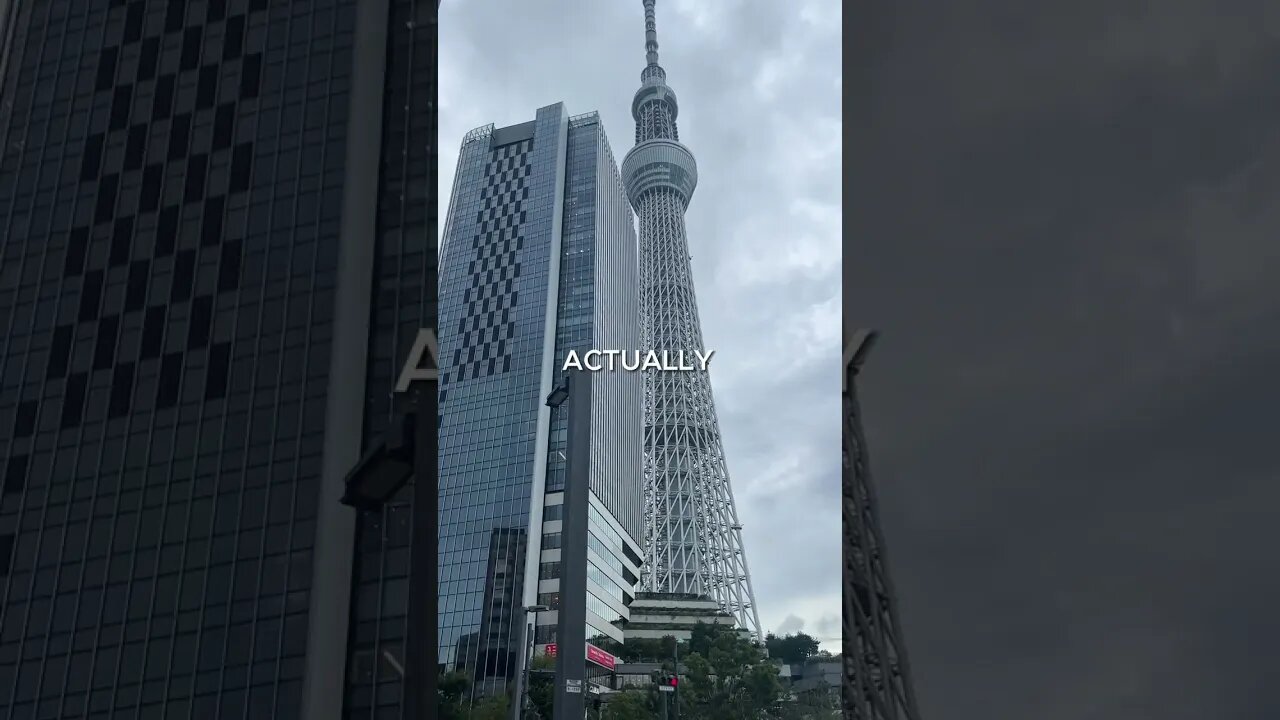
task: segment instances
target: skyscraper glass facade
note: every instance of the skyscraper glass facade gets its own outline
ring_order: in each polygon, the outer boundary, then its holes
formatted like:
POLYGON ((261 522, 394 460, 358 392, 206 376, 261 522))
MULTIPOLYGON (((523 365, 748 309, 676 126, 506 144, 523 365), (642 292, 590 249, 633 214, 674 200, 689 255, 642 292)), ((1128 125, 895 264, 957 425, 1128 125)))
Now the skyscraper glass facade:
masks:
MULTIPOLYGON (((635 234, 616 166, 596 114, 570 118, 559 104, 541 109, 533 122, 501 129, 490 126, 471 132, 463 142, 446 231, 441 277, 440 584, 440 650, 442 667, 472 673, 481 691, 499 690, 514 673, 524 638, 522 606, 540 602, 556 607, 559 575, 560 507, 564 478, 566 420, 543 406, 569 350, 596 347, 631 349, 637 346, 635 234)), ((637 562, 640 522, 641 386, 638 374, 600 373, 593 391, 592 502, 602 537, 613 540, 609 527, 637 562)), ((610 623, 625 615, 625 593, 604 591, 587 634, 619 634, 610 623)), ((539 614, 538 643, 553 641, 554 611, 539 614)), ((600 554, 623 553, 614 545, 600 544, 600 554)))
MULTIPOLYGON (((325 427, 348 170, 349 108, 358 7, 356 0, 269 3, 265 0, 76 0, 8 0, 9 52, 0 83, 0 424, 0 718, 301 718, 304 669, 316 638, 310 628, 323 455, 333 439, 325 427)), ((392 201, 379 215, 379 238, 425 224, 423 202, 392 201)), ((412 196, 435 172, 396 148, 402 174, 388 173, 384 193, 412 196)), ((395 244, 403 271, 428 275, 434 268, 433 233, 424 227, 421 260, 416 266, 408 242, 395 244)), ((415 68, 434 80, 434 25, 416 41, 432 62, 415 68)), ((392 142, 430 148, 430 128, 392 142)), ((392 45, 391 68, 406 51, 392 45)), ((380 137, 358 138, 377 149, 380 137)))

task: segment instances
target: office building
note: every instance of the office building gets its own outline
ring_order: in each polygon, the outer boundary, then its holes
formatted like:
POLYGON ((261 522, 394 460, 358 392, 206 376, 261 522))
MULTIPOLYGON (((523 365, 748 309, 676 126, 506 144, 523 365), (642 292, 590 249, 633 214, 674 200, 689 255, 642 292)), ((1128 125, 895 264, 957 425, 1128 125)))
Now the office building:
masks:
POLYGON ((625 640, 650 640, 672 637, 681 642, 689 641, 697 624, 737 626, 736 619, 713 600, 704 596, 639 592, 630 608, 630 615, 624 627, 625 640))
POLYGON ((587 637, 607 636, 619 641, 638 577, 641 554, 641 376, 637 373, 603 371, 592 377, 589 529, 587 538, 563 538, 561 517, 566 462, 567 407, 545 407, 570 350, 639 348, 633 218, 610 147, 596 113, 570 117, 561 103, 538 109, 535 120, 504 128, 486 126, 468 133, 462 143, 444 235, 440 289, 440 649, 442 670, 466 672, 477 695, 502 691, 521 669, 526 646, 524 608, 544 604, 550 610, 536 614, 535 644, 540 652, 556 640, 561 545, 587 543, 587 637))
MULTIPOLYGON (((646 563, 642 587, 649 592, 712 597, 746 629, 762 640, 744 548, 708 373, 704 372, 654 371, 646 373, 645 460, 646 563)), ((705 350, 694 291, 685 216, 698 180, 695 156, 678 140, 678 101, 659 62, 654 0, 644 0, 647 64, 641 75, 642 85, 632 98, 631 111, 636 124, 635 145, 624 160, 622 172, 628 195, 639 219, 641 311, 646 349, 684 353, 687 358, 705 350)))
POLYGON ((390 649, 403 633, 405 557, 388 550, 378 574, 351 568, 357 529, 353 510, 338 504, 343 476, 382 421, 402 325, 434 324, 435 233, 430 210, 434 132, 435 3, 395 0, 277 3, 264 0, 8 0, 0 4, 7 54, 0 82, 0 470, 0 718, 70 717, 331 719, 394 716, 400 700, 394 674, 368 693, 343 679, 361 649, 390 649), (377 610, 366 610, 370 585, 380 588, 377 610))
POLYGON ((877 335, 864 329, 845 333, 843 395, 843 521, 844 533, 843 594, 843 706, 845 717, 858 720, 916 720, 920 717, 915 700, 908 659, 897 610, 897 600, 887 568, 884 539, 879 522, 866 441, 863 432, 855 381, 877 335))

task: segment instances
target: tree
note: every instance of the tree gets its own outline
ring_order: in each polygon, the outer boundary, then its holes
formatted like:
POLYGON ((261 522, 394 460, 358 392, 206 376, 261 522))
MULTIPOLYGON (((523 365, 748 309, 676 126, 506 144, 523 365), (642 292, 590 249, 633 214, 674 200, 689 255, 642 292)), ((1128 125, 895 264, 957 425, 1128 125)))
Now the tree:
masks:
POLYGON ((440 675, 438 682, 437 690, 439 695, 438 716, 441 720, 465 720, 466 716, 463 709, 462 703, 470 684, 469 679, 465 673, 455 672, 451 672, 440 675))
POLYGON ((780 717, 784 720, 823 720, 840 717, 839 689, 830 687, 819 687, 814 689, 803 692, 797 694, 794 702, 783 704, 780 717))
POLYGON ((600 716, 601 720, 654 720, 657 716, 652 701, 651 693, 645 690, 635 689, 628 689, 612 695, 604 704, 600 716))
POLYGON ((509 713, 509 700, 506 692, 490 696, 476 702, 467 716, 467 720, 507 720, 509 713))
POLYGON ((555 658, 546 654, 541 654, 534 657, 530 664, 530 678, 528 690, 529 705, 530 709, 525 715, 529 718, 540 718, 544 720, 551 720, 554 703, 554 678, 555 658))
POLYGON ((781 637, 771 634, 767 635, 765 643, 771 657, 782 661, 787 664, 801 664, 819 653, 819 642, 812 637, 802 632, 781 637))
POLYGON ((686 652, 680 654, 686 677, 679 689, 682 718, 689 720, 747 720, 776 717, 784 696, 776 666, 766 658, 760 647, 728 626, 700 624, 693 628, 686 652))

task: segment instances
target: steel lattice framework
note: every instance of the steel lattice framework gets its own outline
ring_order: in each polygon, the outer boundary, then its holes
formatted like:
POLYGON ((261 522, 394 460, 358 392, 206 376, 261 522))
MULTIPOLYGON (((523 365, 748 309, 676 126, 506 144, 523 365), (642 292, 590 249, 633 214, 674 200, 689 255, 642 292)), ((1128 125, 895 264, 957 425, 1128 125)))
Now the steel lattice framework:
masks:
MULTIPOLYGON (((709 377, 705 371, 649 371, 645 383, 645 544, 648 554, 641 588, 648 592, 700 594, 714 599, 744 627, 760 639, 760 626, 744 551, 741 529, 733 499, 709 377)), ((622 175, 639 220, 641 303, 643 336, 647 350, 683 351, 688 359, 704 349, 694 290, 684 215, 697 183, 696 163, 690 151, 678 142, 676 94, 666 84, 666 73, 659 64, 653 0, 645 0, 647 66, 632 104, 637 144, 624 159, 622 175)))
POLYGON ((844 424, 843 429, 843 521, 845 536, 843 572, 843 658, 845 674, 843 686, 844 717, 848 720, 918 720, 919 716, 910 679, 909 667, 896 608, 896 597, 887 571, 883 538, 879 524, 865 440, 861 425, 854 379, 876 335, 871 331, 858 331, 846 339, 843 397, 844 424))

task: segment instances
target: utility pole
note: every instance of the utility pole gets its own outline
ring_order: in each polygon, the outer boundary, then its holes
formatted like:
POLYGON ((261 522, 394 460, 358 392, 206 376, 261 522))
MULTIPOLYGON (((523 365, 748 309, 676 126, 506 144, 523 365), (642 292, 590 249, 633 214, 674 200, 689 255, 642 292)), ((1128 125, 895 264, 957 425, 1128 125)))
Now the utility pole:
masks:
POLYGON ((438 531, 438 369, 434 363, 434 330, 421 331, 410 363, 396 392, 404 397, 399 415, 384 438, 373 445, 346 477, 343 503, 363 511, 383 512, 386 504, 412 479, 413 487, 410 550, 409 604, 403 660, 404 716, 407 720, 427 720, 438 713, 438 639, 436 629, 438 598, 438 559, 436 550, 438 531), (431 350, 431 366, 419 367, 420 351, 431 350))
POLYGON ((437 619, 438 597, 438 379, 416 382, 409 391, 406 416, 414 437, 414 476, 409 588, 410 607, 407 622, 405 702, 407 718, 425 720, 437 715, 438 654, 437 619))
POLYGON ((566 474, 563 505, 562 535, 565 539, 561 548, 560 604, 558 609, 554 720, 583 720, 585 716, 586 672, 586 581, 591 429, 590 425, 592 377, 584 370, 570 370, 563 388, 558 388, 548 397, 547 404, 554 407, 568 401, 566 474))
POLYGON ((526 615, 526 631, 527 635, 524 650, 524 655, 522 673, 522 681, 518 695, 514 714, 517 720, 526 720, 529 708, 528 698, 529 694, 530 672, 534 649, 536 644, 536 631, 537 613, 550 610, 549 606, 535 605, 523 608, 526 615))
POLYGON ((679 720, 680 714, 679 691, 680 664, 679 661, 679 640, 677 637, 673 646, 674 650, 673 690, 672 694, 673 698, 674 714, 673 720, 679 720))

